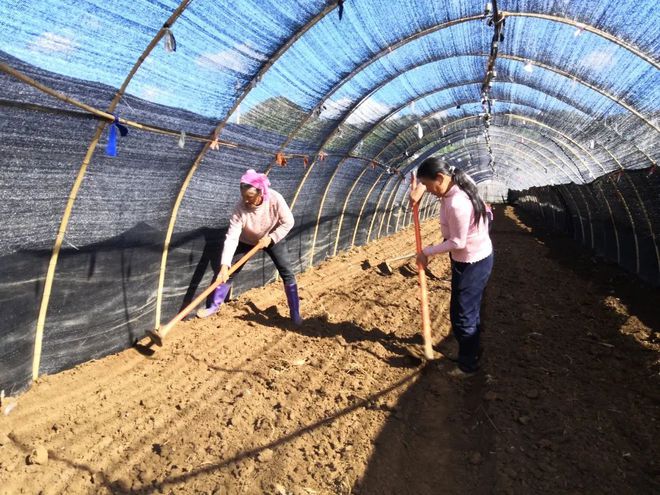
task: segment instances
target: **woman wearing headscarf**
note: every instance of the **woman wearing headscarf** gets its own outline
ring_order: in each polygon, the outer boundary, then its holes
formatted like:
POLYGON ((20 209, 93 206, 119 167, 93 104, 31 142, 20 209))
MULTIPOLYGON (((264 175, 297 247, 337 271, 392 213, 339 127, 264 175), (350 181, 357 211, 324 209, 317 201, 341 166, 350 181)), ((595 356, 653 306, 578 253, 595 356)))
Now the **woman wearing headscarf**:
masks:
POLYGON ((293 272, 284 238, 294 226, 294 219, 291 211, 281 194, 270 188, 268 177, 251 169, 242 176, 240 182, 241 198, 233 210, 225 240, 221 257, 221 267, 218 277, 222 282, 211 296, 211 306, 198 310, 197 317, 205 318, 217 312, 229 293, 233 278, 241 271, 242 267, 235 271, 230 278, 228 274, 230 267, 255 246, 259 245, 269 255, 282 278, 292 321, 296 326, 302 323, 299 309, 299 300, 295 276, 293 272))
POLYGON ((440 216, 440 227, 444 240, 439 244, 425 247, 416 259, 425 268, 430 257, 446 253, 450 255, 452 272, 451 283, 450 318, 453 333, 459 345, 458 368, 450 374, 459 377, 466 376, 477 371, 479 366, 481 322, 480 312, 483 295, 493 267, 493 247, 489 234, 489 214, 488 209, 479 194, 475 183, 466 173, 447 164, 439 158, 433 157, 424 161, 417 170, 416 177, 420 182, 414 181, 411 188, 411 199, 416 202, 427 192, 441 199, 440 216))

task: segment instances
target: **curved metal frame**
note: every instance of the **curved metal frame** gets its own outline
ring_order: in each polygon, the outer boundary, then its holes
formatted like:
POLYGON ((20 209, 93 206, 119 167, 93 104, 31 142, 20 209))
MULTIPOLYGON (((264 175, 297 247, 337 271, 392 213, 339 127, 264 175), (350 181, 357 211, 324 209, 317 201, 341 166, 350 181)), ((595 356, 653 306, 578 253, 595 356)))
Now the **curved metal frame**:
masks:
MULTIPOLYGON (((312 244, 310 250, 313 260, 313 254, 315 247, 318 230, 319 223, 322 213, 323 208, 327 194, 329 190, 331 184, 337 172, 341 166, 347 158, 343 158, 337 165, 332 175, 326 184, 326 188, 324 192, 317 216, 317 221, 314 232, 312 244)), ((397 138, 411 128, 409 127, 400 132, 393 140, 380 150, 381 151, 375 156, 376 161, 380 156, 397 138)), ((356 145, 349 151, 348 155, 354 150, 357 145, 356 145)), ((427 117, 422 117, 418 122, 424 121, 427 117)), ((459 119, 459 121, 473 118, 475 117, 468 117, 463 119, 459 119)), ((430 116, 437 114, 439 111, 434 111, 430 116)), ((301 183, 296 193, 300 192, 301 183)), ((563 170, 563 167, 559 167, 560 170, 563 170)), ((294 203, 292 201, 292 208, 294 203)), ((589 170, 587 166, 587 170, 589 170)), ((293 198, 297 197, 297 195, 293 198)), ((342 217, 343 220, 343 214, 342 217)))
MULTIPOLYGON (((593 223, 591 220, 591 212, 585 197, 582 198, 585 203, 585 207, 587 211, 587 219, 589 223, 590 227, 590 232, 593 245, 593 223)), ((582 234, 583 239, 585 239, 584 230, 584 226, 582 220, 582 216, 580 212, 580 209, 573 197, 573 201, 576 207, 577 212, 580 223, 582 234)), ((572 153, 582 161, 583 161, 582 157, 576 154, 574 150, 571 150, 572 153)), ((614 219, 611 212, 611 208, 608 203, 607 205, 611 215, 613 223, 614 219)), ((604 199, 607 204, 607 199, 604 195, 604 199)), ((618 247, 618 234, 617 236, 617 249, 618 247)), ((595 160, 593 156, 589 153, 592 159, 595 160)), ((567 190, 571 196, 573 196, 567 188, 567 190)), ((580 190, 580 194, 583 195, 581 191, 580 190)), ((414 161, 412 165, 414 167, 414 161)), ((398 228, 398 222, 397 225, 398 228)))
MULTIPOLYGON (((640 261, 639 242, 637 234, 637 229, 631 212, 624 195, 622 194, 614 181, 612 181, 615 188, 623 204, 629 220, 630 222, 634 240, 636 260, 636 273, 640 275, 640 261)), ((647 222, 656 253, 656 259, 658 263, 660 267, 660 257, 658 257, 658 250, 652 225, 649 218, 645 207, 642 201, 638 191, 632 180, 626 176, 626 178, 638 199, 643 214, 647 222)), ((625 169, 621 163, 608 148, 601 144, 600 146, 608 153, 617 164, 625 177, 625 169)))
MULTIPOLYGON (((508 112, 507 113, 497 114, 498 117, 507 117, 544 128, 549 130, 556 134, 560 135, 564 139, 562 142, 566 148, 571 148, 568 143, 568 142, 580 149, 590 157, 593 163, 597 164, 605 174, 605 170, 600 161, 596 159, 581 145, 562 132, 549 125, 543 123, 531 118, 508 112)), ((592 175, 593 175, 583 158, 573 150, 570 151, 579 158, 585 169, 592 175)), ((404 132, 408 131, 414 126, 411 126, 398 135, 400 135, 404 132)), ((522 105, 531 108, 535 108, 527 105, 522 105)), ((471 117, 475 119, 479 117, 471 117)))
MULTIPOLYGON (((587 214, 587 218, 588 222, 589 222, 592 248, 593 248, 594 237, 593 236, 593 223, 591 219, 591 212, 588 203, 584 197, 582 191, 579 189, 578 191, 583 198, 587 214)), ((600 161, 595 158, 590 152, 585 149, 579 144, 575 143, 581 149, 590 156, 593 161, 599 164, 600 168, 604 170, 600 161)), ((558 132, 553 128, 545 125, 538 122, 536 124, 546 127, 555 132, 558 132)), ((575 151, 571 150, 573 154, 575 154, 584 164, 584 161, 582 157, 575 153, 575 151)), ((580 215, 580 220, 583 233, 583 240, 584 238, 584 229, 582 223, 582 219, 580 215)), ((521 118, 521 117, 511 114, 511 117, 517 118, 521 118)), ((523 120, 529 120, 533 121, 533 119, 525 119, 523 120)), ((577 203, 574 201, 577 208, 577 203)), ((607 201, 606 197, 603 198, 607 201)), ((608 209, 610 209, 608 204, 608 209)), ((625 202, 625 199, 622 200, 625 202)), ((567 137, 569 140, 571 139, 567 137)))
MULTIPOLYGON (((312 108, 305 119, 289 135, 280 148, 280 153, 292 141, 294 136, 307 124, 316 110, 320 109, 326 101, 330 99, 345 83, 372 64, 400 47, 432 33, 466 22, 483 20, 483 15, 462 18, 433 26, 391 44, 386 48, 355 68, 338 82, 319 102, 316 106, 312 108)), ((657 68, 660 68, 650 57, 633 46, 604 31, 589 26, 589 31, 628 50, 636 56, 652 64, 657 68)), ((542 18, 546 20, 552 20, 575 26, 587 26, 559 16, 543 15, 542 18)), ((526 17, 542 17, 520 12, 502 12, 503 17, 526 17)), ((504 57, 504 54, 499 54, 498 57, 504 57)))
POLYGON ((617 255, 617 264, 621 262, 620 242, 619 237, 617 226, 612 209, 606 197, 601 184, 595 184, 594 187, 598 189, 607 207, 610 217, 615 238, 616 249, 617 255))
MULTIPOLYGON (((425 135, 424 143, 422 147, 425 147, 430 143, 426 142, 428 138, 434 135, 438 132, 443 132, 446 127, 470 120, 478 119, 481 117, 475 116, 471 116, 451 121, 449 122, 438 129, 436 129, 425 135)), ((410 131, 415 126, 410 126, 394 136, 394 139, 387 144, 388 147, 392 145, 396 140, 404 134, 410 131)), ((584 182, 580 174, 580 170, 577 166, 575 162, 571 163, 576 167, 577 172, 576 176, 578 180, 584 182)), ((402 155, 400 154, 388 160, 393 161, 400 157, 402 155)), ((435 113, 432 114, 423 118, 423 120, 433 117, 435 113)), ((499 116, 509 115, 510 117, 517 114, 496 114, 499 116)), ((413 154, 419 153, 420 147, 414 150, 413 154)), ((563 136, 560 131, 554 131, 563 136)), ((585 168, 589 171, 589 169, 585 164, 585 168)), ((565 172, 567 177, 569 173, 565 172)))
POLYGON ((356 220, 355 226, 353 232, 350 249, 355 245, 355 241, 357 234, 361 218, 364 212, 365 207, 371 194, 378 183, 378 182, 386 172, 382 172, 374 181, 369 189, 361 206, 360 211, 356 220))
MULTIPOLYGON (((498 58, 508 59, 520 62, 534 62, 535 65, 544 69, 548 70, 575 81, 611 100, 635 115, 658 132, 660 132, 660 128, 654 124, 636 110, 620 100, 601 89, 570 74, 557 68, 541 62, 523 57, 501 54, 498 58)), ((350 117, 372 94, 397 78, 407 73, 403 72, 387 78, 375 88, 371 90, 350 109, 324 140, 317 151, 317 155, 333 138, 340 126, 347 121, 350 117)), ((291 206, 295 205, 298 195, 317 160, 315 158, 307 169, 294 195, 291 206)), ((465 55, 446 57, 441 57, 436 60, 429 61, 425 61, 421 64, 412 66, 408 71, 446 59, 468 56, 472 57, 483 56, 488 56, 485 54, 465 54, 465 55)), ((562 98, 558 96, 550 94, 538 88, 534 88, 559 100, 576 108, 578 107, 562 98)), ((293 139, 293 135, 290 135, 285 143, 280 148, 280 152, 293 139)), ((369 132, 362 134, 362 139, 368 136, 369 132)), ((448 87, 459 87, 462 85, 452 85, 448 87)), ((380 125, 380 121, 376 125, 380 125)))
POLYGON ((648 55, 631 44, 607 32, 594 27, 586 23, 559 16, 539 13, 525 12, 517 12, 501 11, 503 17, 519 17, 538 18, 555 22, 563 23, 571 26, 576 27, 597 35, 624 48, 655 67, 656 69, 660 69, 660 63, 654 60, 648 55))
MULTIPOLYGON (((342 228, 345 211, 353 191, 361 179, 363 175, 367 172, 368 168, 365 167, 355 180, 353 184, 349 190, 344 201, 341 212, 334 245, 333 248, 332 256, 336 255, 338 249, 338 245, 340 237, 340 233, 342 228)), ((313 259, 314 246, 315 244, 316 236, 315 234, 311 249, 311 254, 310 258, 313 259)))
MULTIPOLYGON (((310 267, 313 262, 313 258, 314 254, 318 231, 320 220, 322 216, 323 209, 327 195, 334 178, 344 162, 348 158, 344 158, 339 161, 332 175, 329 179, 323 194, 317 215, 317 220, 314 231, 312 243, 310 249, 310 267)), ((333 254, 336 254, 338 240, 343 222, 344 212, 348 200, 355 186, 366 170, 366 168, 356 180, 356 182, 350 190, 344 204, 344 208, 340 217, 340 221, 333 254)), ((387 145, 376 156, 376 160, 380 155, 380 153, 387 149, 387 145)), ((349 154, 355 149, 355 145, 349 152, 349 154)), ((559 167, 560 171, 563 167, 559 167)), ((472 118, 471 116, 466 119, 472 118)))
MULTIPOLYGON (((69 195, 56 237, 45 279, 37 323, 33 361, 33 379, 38 377, 44 328, 57 262, 74 203, 90 162, 106 123, 100 122, 88 148, 69 195)), ((211 136, 216 137, 222 131, 234 112, 250 91, 255 81, 268 71, 283 54, 310 29, 330 12, 336 8, 337 4, 333 2, 305 24, 275 52, 253 77, 243 92, 234 102, 225 119, 217 125, 211 136)), ((162 292, 169 245, 176 221, 178 210, 188 185, 196 169, 209 148, 209 143, 206 143, 191 167, 176 198, 164 243, 157 296, 155 328, 160 325, 160 314, 162 303, 162 292)), ((371 64, 393 50, 423 36, 442 29, 465 22, 482 19, 481 15, 462 18, 428 28, 392 44, 356 68, 336 85, 315 108, 319 108, 329 98, 348 80, 371 64)), ((502 12, 505 17, 535 17, 580 27, 622 47, 656 67, 660 67, 652 58, 628 43, 602 30, 558 16, 519 12, 502 12)), ((115 95, 107 111, 112 112, 116 107, 132 78, 146 58, 164 35, 165 27, 162 27, 136 62, 115 95)), ((164 25, 170 27, 189 5, 191 0, 183 0, 164 25)), ((622 105, 644 120, 633 108, 622 105)), ((287 140, 285 147, 297 132, 296 130, 287 140)), ((302 128, 309 119, 310 112, 307 119, 296 129, 302 128)), ((660 132, 658 126, 650 125, 660 132)), ((510 57, 515 60, 521 57, 510 57)), ((536 62, 539 67, 544 66, 536 62)))
MULTIPOLYGON (((445 128, 458 122, 463 121, 479 119, 479 116, 471 116, 466 118, 455 121, 451 121, 438 129, 436 129, 425 135, 425 139, 421 140, 425 143, 421 145, 425 147, 428 142, 428 137, 435 135, 438 131, 443 132, 445 128)), ((410 131, 414 126, 410 126, 399 133, 395 137, 387 146, 391 146, 399 138, 410 131)), ((579 167, 574 161, 570 161, 571 165, 577 170, 576 176, 579 181, 583 181, 579 167)), ((401 157, 403 155, 400 154, 388 159, 391 162, 401 157)), ((588 172, 591 172, 586 165, 583 160, 582 163, 585 167, 588 172)), ((424 119, 434 117, 435 113, 429 115, 424 119)), ((513 114, 498 114, 495 116, 510 115, 515 115, 513 114)), ((419 147, 412 154, 418 153, 419 147)), ((555 131, 560 133, 560 131, 555 131)), ((568 174, 566 173, 566 174, 568 178, 568 174)), ((410 148, 407 149, 410 151, 410 148)), ((567 168, 570 170, 570 167, 567 168)))
POLYGON ((371 239, 372 232, 375 221, 382 198, 385 192, 390 181, 396 177, 396 175, 391 175, 385 182, 379 193, 376 204, 375 208, 374 213, 371 220, 367 235, 367 243, 369 243, 371 239))
MULTIPOLYGON (((439 93, 451 88, 462 87, 479 83, 481 83, 480 79, 473 82, 462 82, 444 87, 440 89, 434 89, 412 99, 401 105, 383 117, 361 135, 358 142, 363 140, 370 134, 374 132, 377 128, 391 117, 406 107, 415 102, 434 94, 439 93)), ((540 92, 577 108, 575 105, 558 95, 550 94, 545 91, 522 83, 508 81, 509 85, 510 84, 523 86, 540 92)), ((463 104, 463 102, 454 101, 451 106, 436 111, 444 111, 444 109, 451 108, 455 103, 463 104)), ((350 155, 355 149, 355 145, 349 152, 350 155)), ((583 110, 579 109, 588 116, 589 114, 583 110)))
MULTIPOLYGON (((167 231, 162 254, 157 293, 156 312, 154 329, 160 328, 162 299, 165 279, 165 274, 170 244, 178 215, 178 211, 194 174, 210 147, 210 143, 205 143, 189 170, 175 199, 167 231)), ((275 63, 297 40, 330 12, 338 5, 334 3, 329 5, 312 19, 303 25, 301 29, 277 50, 253 77, 239 98, 235 101, 233 106, 222 121, 218 123, 211 135, 213 138, 217 138, 224 129, 235 110, 246 97, 256 81, 260 79, 275 63)))
MULTIPOLYGON (((317 221, 315 225, 312 243, 310 249, 310 263, 313 263, 313 255, 315 248, 318 233, 319 225, 325 203, 326 198, 335 177, 339 170, 346 161, 358 145, 354 145, 352 149, 348 152, 347 156, 341 159, 337 164, 333 173, 327 183, 322 197, 317 215, 317 221)), ((301 183, 292 202, 291 206, 292 210, 295 204, 295 200, 300 191, 301 183)), ((340 217, 339 231, 340 231, 344 216, 343 211, 340 217)), ((380 154, 388 147, 384 147, 373 159, 378 160, 380 154)), ((333 256, 336 252, 336 248, 338 240, 338 236, 335 244, 335 248, 333 252, 333 256)), ((357 180, 358 180, 362 177, 362 173, 357 180)), ((352 187, 348 197, 353 189, 352 187)))
MULTIPOLYGON (((391 206, 394 199, 397 186, 395 186, 390 193, 386 202, 385 210, 385 214, 388 218, 387 224, 388 226, 386 230, 389 234, 389 227, 393 210, 391 206)), ((429 153, 422 150, 417 151, 424 156, 428 156, 434 153, 438 150, 444 147, 444 143, 440 144, 434 143, 426 145, 424 149, 432 149, 429 153)), ((565 163, 563 157, 558 154, 554 154, 554 151, 550 150, 540 143, 536 142, 528 136, 523 136, 528 140, 537 144, 549 151, 560 160, 565 163)), ((378 237, 381 237, 381 235, 383 224, 385 218, 383 217, 379 226, 378 237)), ((523 128, 527 131, 536 132, 533 129, 523 128)), ((411 160, 412 163, 414 168, 414 160, 411 160)), ((497 132, 503 132, 499 128, 497 132)), ((559 147, 554 141, 552 143, 559 147)), ((469 118, 475 118, 474 116, 469 118)), ((460 121, 454 121, 458 123, 460 121)), ((563 170, 563 167, 559 168, 563 170)), ((539 152, 542 156, 544 155, 539 152)), ((460 130, 455 132, 460 132, 460 130)))

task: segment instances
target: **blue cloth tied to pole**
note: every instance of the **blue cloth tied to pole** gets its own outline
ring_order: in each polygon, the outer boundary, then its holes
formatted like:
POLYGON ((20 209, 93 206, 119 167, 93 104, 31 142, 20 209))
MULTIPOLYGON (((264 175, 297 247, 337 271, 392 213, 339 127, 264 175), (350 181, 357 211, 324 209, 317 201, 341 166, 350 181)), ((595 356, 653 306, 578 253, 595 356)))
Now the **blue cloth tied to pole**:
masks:
POLYGON ((116 116, 114 116, 114 121, 109 127, 109 133, 108 142, 106 148, 106 154, 113 157, 117 156, 117 130, 119 130, 120 136, 125 137, 128 133, 128 128, 125 126, 119 123, 119 118, 116 116))

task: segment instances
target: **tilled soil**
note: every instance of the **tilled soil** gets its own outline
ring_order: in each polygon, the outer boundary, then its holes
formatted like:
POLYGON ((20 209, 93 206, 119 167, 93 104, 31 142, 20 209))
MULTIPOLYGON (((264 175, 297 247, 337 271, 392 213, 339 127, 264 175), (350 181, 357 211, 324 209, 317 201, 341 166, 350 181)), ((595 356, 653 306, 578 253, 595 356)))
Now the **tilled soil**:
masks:
MULTIPOLYGON (((421 344, 417 278, 413 265, 400 262, 390 277, 363 263, 366 259, 378 261, 414 250, 414 235, 410 229, 335 258, 299 276, 305 325, 296 329, 288 324, 285 298, 279 283, 250 291, 209 319, 182 322, 168 337, 165 347, 152 350, 139 347, 40 380, 0 420, 0 494, 37 493, 315 494, 592 493, 641 494, 660 493, 660 318, 658 290, 645 288, 618 269, 591 258, 568 239, 547 236, 522 224, 511 209, 498 209, 493 236, 497 255, 483 310, 485 352, 482 371, 467 380, 447 377, 456 348, 449 331, 449 264, 447 258, 433 259, 429 281, 434 340, 443 358, 425 365, 410 355, 410 348, 421 344)), ((422 226, 426 243, 440 241, 435 220, 422 226)))

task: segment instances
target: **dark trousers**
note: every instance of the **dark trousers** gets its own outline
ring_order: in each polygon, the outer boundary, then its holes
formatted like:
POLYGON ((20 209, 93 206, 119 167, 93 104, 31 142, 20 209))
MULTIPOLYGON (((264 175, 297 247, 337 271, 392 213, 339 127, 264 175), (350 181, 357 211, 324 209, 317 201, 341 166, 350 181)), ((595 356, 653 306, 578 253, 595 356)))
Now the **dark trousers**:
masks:
POLYGON ((461 370, 468 372, 476 371, 478 367, 478 360, 480 333, 481 328, 480 313, 482 299, 493 265, 494 257, 492 253, 486 258, 475 263, 464 263, 451 260, 452 269, 450 315, 453 333, 459 345, 458 365, 461 370))
MULTIPOLYGON (((295 275, 292 268, 285 240, 283 238, 279 243, 269 245, 264 251, 269 255, 280 275, 285 285, 290 285, 296 283, 295 275)), ((255 246, 239 242, 236 251, 232 260, 232 266, 255 246)), ((229 279, 230 282, 242 269, 245 264, 235 271, 229 279)))

